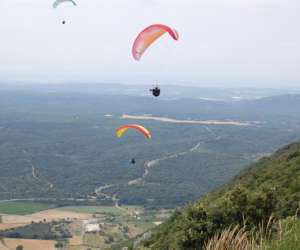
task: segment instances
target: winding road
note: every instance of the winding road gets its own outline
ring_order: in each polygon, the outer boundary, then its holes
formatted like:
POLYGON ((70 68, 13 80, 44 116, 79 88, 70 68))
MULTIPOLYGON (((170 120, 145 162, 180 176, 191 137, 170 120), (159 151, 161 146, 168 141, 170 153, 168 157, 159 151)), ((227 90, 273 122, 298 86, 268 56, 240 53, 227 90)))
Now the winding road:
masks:
MULTIPOLYGON (((34 164, 33 165, 32 161, 27 158, 25 160, 30 164, 32 171, 32 177, 36 180, 42 183, 46 183, 49 187, 51 189, 53 188, 53 184, 48 181, 40 179, 37 174, 36 168, 34 164)), ((24 155, 28 156, 28 152, 24 149, 22 151, 24 155)))
MULTIPOLYGON (((142 175, 136 179, 130 180, 127 183, 128 186, 134 186, 145 185, 145 180, 146 178, 149 174, 152 168, 159 165, 160 162, 176 158, 181 157, 189 153, 191 153, 195 152, 206 142, 216 141, 221 139, 221 136, 219 136, 210 128, 206 126, 204 126, 207 131, 213 136, 213 139, 205 140, 200 141, 197 143, 192 147, 185 151, 168 155, 163 157, 148 161, 145 162, 144 166, 144 170, 142 175)), ((111 188, 119 186, 122 184, 106 184, 95 189, 95 194, 96 192, 97 196, 102 196, 109 200, 113 201, 115 207, 119 209, 122 209, 121 205, 119 204, 119 200, 116 194, 108 194, 104 191, 111 188)))

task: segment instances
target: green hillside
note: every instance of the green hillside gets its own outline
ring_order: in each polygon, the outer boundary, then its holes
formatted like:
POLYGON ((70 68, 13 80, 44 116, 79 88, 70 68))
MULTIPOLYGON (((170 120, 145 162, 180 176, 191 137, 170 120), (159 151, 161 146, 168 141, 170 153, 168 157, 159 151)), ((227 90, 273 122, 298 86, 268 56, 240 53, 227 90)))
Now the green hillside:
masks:
POLYGON ((247 230, 257 230, 262 223, 266 225, 271 215, 278 219, 284 218, 295 215, 300 201, 300 143, 295 143, 281 149, 271 156, 262 159, 253 165, 224 188, 214 193, 208 195, 199 201, 189 205, 185 208, 176 212, 167 222, 158 227, 149 239, 143 243, 146 249, 202 249, 207 240, 217 233, 224 229, 236 224, 245 225, 247 230))

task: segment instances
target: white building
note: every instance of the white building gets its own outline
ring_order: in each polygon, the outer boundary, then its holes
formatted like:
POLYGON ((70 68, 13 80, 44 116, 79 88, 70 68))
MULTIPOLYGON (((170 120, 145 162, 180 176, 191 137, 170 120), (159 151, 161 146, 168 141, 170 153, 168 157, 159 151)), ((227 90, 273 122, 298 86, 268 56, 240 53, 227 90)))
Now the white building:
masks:
POLYGON ((100 230, 100 225, 98 224, 86 224, 84 230, 86 232, 99 232, 100 230))
POLYGON ((84 220, 83 223, 83 228, 84 232, 99 232, 101 230, 100 225, 97 220, 93 219, 91 220, 84 220))

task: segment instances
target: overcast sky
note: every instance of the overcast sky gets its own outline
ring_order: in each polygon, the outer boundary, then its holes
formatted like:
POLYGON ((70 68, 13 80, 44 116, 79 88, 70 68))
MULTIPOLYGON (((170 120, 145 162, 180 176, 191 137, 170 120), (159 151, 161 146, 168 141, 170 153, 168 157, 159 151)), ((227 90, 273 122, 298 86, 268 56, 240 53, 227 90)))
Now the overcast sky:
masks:
POLYGON ((75 7, 69 4, 63 4, 55 10, 52 7, 53 0, 0 0, 0 82, 17 81, 53 82, 86 81, 135 83, 148 84, 153 82, 196 85, 229 86, 281 87, 300 86, 300 33, 299 29, 300 19, 300 0, 294 0, 94 0, 75 0, 79 6, 75 7), (139 62, 134 61, 131 55, 131 45, 140 30, 153 23, 164 23, 176 29, 180 35, 180 40, 176 42, 166 36, 150 48, 139 62), (61 25, 63 19, 68 23, 61 25))

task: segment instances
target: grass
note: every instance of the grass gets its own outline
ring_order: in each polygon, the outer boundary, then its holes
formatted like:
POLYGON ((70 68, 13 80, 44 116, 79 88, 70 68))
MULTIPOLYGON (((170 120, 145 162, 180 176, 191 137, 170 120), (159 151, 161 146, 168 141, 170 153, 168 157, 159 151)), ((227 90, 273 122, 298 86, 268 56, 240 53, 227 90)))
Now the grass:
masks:
POLYGON ((221 250, 225 249, 240 250, 253 250, 252 245, 248 238, 248 233, 243 229, 239 228, 239 226, 234 226, 236 227, 228 227, 230 228, 224 230, 219 234, 217 234, 211 239, 210 240, 206 246, 206 250, 221 250))
POLYGON ((244 229, 238 226, 228 228, 217 234, 210 239, 206 245, 205 250, 222 250, 226 249, 235 250, 300 250, 300 220, 296 217, 290 217, 279 221, 274 224, 276 227, 276 233, 272 235, 272 231, 271 227, 272 221, 270 221, 270 227, 265 228, 261 228, 256 234, 252 234, 244 229))
POLYGON ((144 211, 144 208, 142 206, 128 205, 122 205, 122 206, 123 209, 132 210, 130 211, 134 210, 142 212, 144 211))
POLYGON ((84 245, 93 247, 97 247, 105 245, 104 244, 104 240, 102 235, 102 237, 96 234, 89 233, 91 234, 84 234, 83 241, 84 245))
POLYGON ((84 246, 71 246, 69 245, 65 247, 65 250, 84 250, 89 249, 94 250, 95 248, 88 247, 84 246))
POLYGON ((131 222, 131 224, 140 229, 144 231, 146 231, 155 227, 155 225, 152 221, 150 222, 146 222, 148 221, 139 220, 141 221, 137 221, 131 222))
POLYGON ((112 206, 66 206, 68 207, 63 207, 59 208, 59 210, 66 211, 81 213, 86 213, 91 214, 100 213, 107 214, 120 215, 124 213, 123 211, 119 209, 112 206))
POLYGON ((8 214, 21 215, 25 215, 34 213, 52 208, 56 207, 55 206, 55 205, 46 204, 42 203, 26 201, 27 202, 15 201, 9 201, 5 202, 0 202, 0 213, 8 214))
POLYGON ((280 229, 276 238, 271 241, 266 242, 264 250, 295 250, 300 249, 300 220, 294 217, 290 217, 280 222, 280 229))

